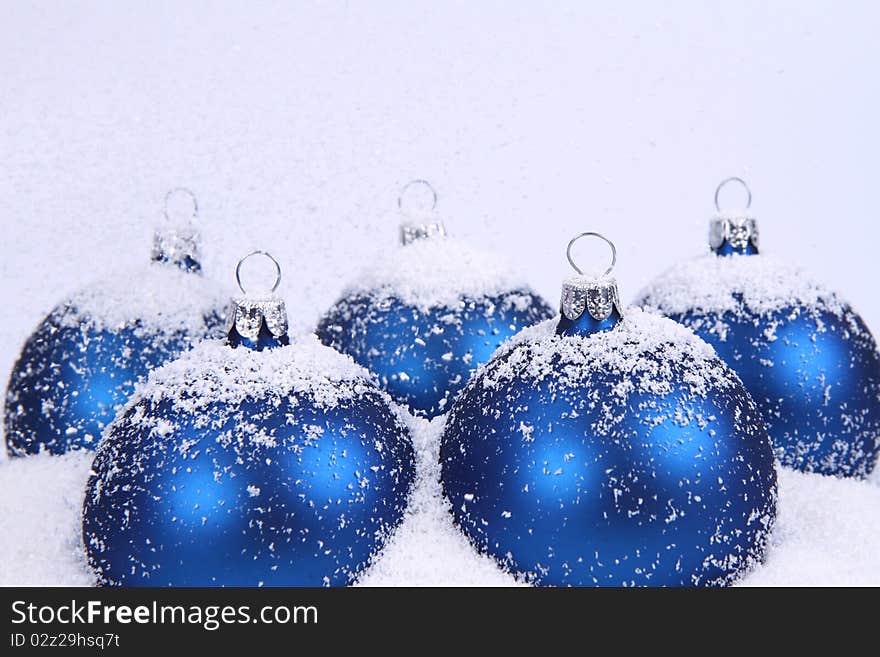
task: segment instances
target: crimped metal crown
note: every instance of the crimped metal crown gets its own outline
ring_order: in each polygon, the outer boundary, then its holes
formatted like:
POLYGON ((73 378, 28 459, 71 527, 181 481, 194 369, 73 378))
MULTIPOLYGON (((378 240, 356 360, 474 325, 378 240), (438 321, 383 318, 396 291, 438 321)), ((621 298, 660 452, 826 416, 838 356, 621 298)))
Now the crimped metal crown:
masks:
POLYGON ((400 237, 402 245, 407 245, 417 240, 435 237, 443 237, 447 235, 446 229, 442 221, 436 221, 432 222, 418 223, 407 222, 400 225, 400 237))
POLYGON ((229 318, 228 333, 236 332, 242 337, 252 341, 257 339, 264 325, 274 338, 282 338, 288 335, 288 321, 285 303, 280 297, 273 295, 259 297, 248 296, 233 298, 229 318))
POLYGON ((759 244, 759 233, 756 218, 743 214, 722 214, 715 217, 710 221, 709 238, 709 243, 712 248, 717 250, 726 242, 736 250, 745 249, 750 243, 757 251, 759 244))
POLYGON ((605 321, 615 309, 622 316, 616 279, 609 276, 603 276, 598 278, 585 276, 576 276, 565 280, 562 287, 561 304, 561 312, 567 319, 574 321, 581 317, 585 310, 589 313, 592 318, 598 321, 605 321))
POLYGON ((156 262, 166 262, 190 269, 195 265, 197 269, 201 258, 200 247, 200 234, 190 227, 188 228, 169 228, 154 231, 152 254, 152 260, 156 262))

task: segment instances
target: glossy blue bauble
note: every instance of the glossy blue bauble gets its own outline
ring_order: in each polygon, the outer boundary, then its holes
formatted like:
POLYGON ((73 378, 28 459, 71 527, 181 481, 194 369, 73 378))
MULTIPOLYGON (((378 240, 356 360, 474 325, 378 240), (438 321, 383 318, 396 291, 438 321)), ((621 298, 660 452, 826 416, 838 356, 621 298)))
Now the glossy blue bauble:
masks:
POLYGON ((306 343, 259 351, 207 342, 153 374, 144 389, 109 428, 98 451, 88 485, 83 512, 83 538, 89 560, 101 584, 129 586, 333 586, 351 584, 374 557, 403 515, 414 476, 414 456, 408 433, 382 393, 367 381, 366 374, 337 376, 339 368, 356 368, 350 361, 309 339, 306 343))
MULTIPOLYGON (((453 238, 430 234, 436 225, 422 226, 425 236, 405 238, 403 245, 379 258, 349 286, 348 290, 320 321, 316 333, 323 343, 351 357, 374 374, 382 388, 414 414, 431 418, 446 412, 473 372, 507 339, 521 330, 551 316, 552 310, 542 299, 530 291, 504 263, 453 238)), ((418 227, 404 225, 402 229, 405 236, 412 230, 421 235, 418 227)))
POLYGON ((866 477, 875 466, 880 445, 880 355, 869 331, 860 317, 847 307, 841 316, 826 310, 793 307, 763 315, 738 312, 707 316, 698 312, 670 314, 671 318, 689 327, 714 346, 721 357, 734 367, 760 407, 781 463, 798 469, 826 474, 866 477))
POLYGON ((720 356, 737 371, 761 410, 780 463, 808 472, 863 478, 873 471, 880 451, 880 352, 865 322, 847 305, 791 267, 778 264, 764 256, 732 256, 727 258, 712 256, 679 266, 656 281, 641 300, 691 329, 714 346, 720 356), (703 303, 705 286, 696 279, 706 277, 708 269, 714 284, 728 291, 724 304, 703 303), (692 301, 677 303, 668 289, 685 289, 680 278, 693 276, 692 301))
POLYGON ((442 485, 456 523, 479 550, 490 554, 504 567, 536 584, 563 586, 686 586, 728 584, 762 556, 776 510, 776 474, 769 440, 753 401, 734 373, 702 341, 670 321, 632 309, 624 318, 562 326, 558 336, 554 319, 522 333, 473 379, 453 405, 441 443, 442 485))
POLYGON ((431 418, 447 411, 452 400, 480 364, 484 363, 503 342, 523 328, 549 317, 553 313, 544 301, 529 291, 514 291, 506 294, 475 299, 462 298, 455 307, 440 306, 425 310, 393 298, 377 300, 371 295, 356 295, 339 301, 320 322, 317 333, 322 342, 346 354, 377 375, 382 386, 396 401, 409 407, 412 412, 431 418))
POLYGON ((131 394, 136 383, 144 379, 150 370, 172 359, 205 337, 222 335, 226 299, 214 286, 197 275, 164 264, 153 264, 145 271, 84 290, 52 310, 27 340, 11 374, 6 396, 5 427, 7 448, 10 455, 19 456, 46 451, 57 454, 80 448, 95 449, 104 428, 131 394))

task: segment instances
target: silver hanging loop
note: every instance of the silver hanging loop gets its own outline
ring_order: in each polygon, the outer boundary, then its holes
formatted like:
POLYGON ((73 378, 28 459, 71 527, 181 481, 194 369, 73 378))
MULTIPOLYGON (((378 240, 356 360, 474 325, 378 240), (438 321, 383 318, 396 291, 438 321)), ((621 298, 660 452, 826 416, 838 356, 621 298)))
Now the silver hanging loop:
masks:
POLYGON ((737 183, 745 189, 747 196, 747 200, 744 209, 749 209, 752 201, 752 193, 747 183, 740 177, 733 176, 722 180, 718 185, 715 192, 714 199, 716 210, 720 213, 722 212, 720 205, 720 193, 724 187, 731 183, 737 183))
POLYGON ((409 182, 401 188, 398 198, 398 209, 405 215, 409 215, 409 214, 404 206, 404 198, 410 189, 421 186, 428 189, 432 196, 432 204, 430 209, 426 211, 419 211, 423 213, 428 212, 435 212, 438 200, 438 196, 436 191, 432 185, 427 181, 423 179, 416 179, 409 182))
POLYGON ((193 208, 192 210, 191 219, 197 218, 199 214, 198 200, 194 193, 189 188, 183 187, 175 187, 168 191, 165 196, 163 212, 164 215, 168 221, 173 221, 169 213, 169 208, 171 200, 175 195, 185 195, 189 197, 192 203, 193 208))
POLYGON ((261 250, 255 250, 242 257, 238 262, 235 269, 235 277, 239 288, 244 294, 248 294, 243 285, 241 279, 241 268, 245 261, 256 255, 262 255, 269 259, 274 265, 276 273, 274 282, 268 293, 274 293, 280 284, 281 278, 281 267, 277 260, 270 254, 261 250))
POLYGON ((599 233, 587 231, 579 234, 572 238, 568 244, 566 251, 566 255, 569 263, 574 270, 580 275, 584 275, 584 273, 573 260, 571 250, 574 244, 580 239, 584 237, 597 237, 610 246, 612 258, 610 265, 601 276, 607 276, 612 272, 616 264, 617 256, 617 252, 614 243, 599 233))

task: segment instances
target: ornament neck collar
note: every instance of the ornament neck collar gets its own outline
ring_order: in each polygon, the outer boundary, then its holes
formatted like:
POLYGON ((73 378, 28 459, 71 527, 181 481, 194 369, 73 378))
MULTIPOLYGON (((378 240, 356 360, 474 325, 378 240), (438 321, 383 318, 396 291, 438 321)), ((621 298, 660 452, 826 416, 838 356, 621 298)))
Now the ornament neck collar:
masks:
POLYGON ((606 275, 598 278, 580 275, 568 279, 563 282, 561 299, 560 318, 555 331, 560 335, 586 335, 599 331, 613 329, 622 318, 617 282, 614 278, 606 275))

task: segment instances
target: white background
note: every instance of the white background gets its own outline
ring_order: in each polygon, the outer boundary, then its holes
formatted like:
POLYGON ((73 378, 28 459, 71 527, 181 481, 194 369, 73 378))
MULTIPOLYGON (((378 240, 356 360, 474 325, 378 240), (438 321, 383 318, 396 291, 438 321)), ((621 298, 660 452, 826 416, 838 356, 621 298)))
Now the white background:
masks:
MULTIPOLYGON (((29 331, 62 296, 94 278, 148 258, 152 226, 159 220, 165 191, 180 184, 193 188, 201 201, 207 273, 226 283, 238 256, 255 247, 269 248, 285 266, 284 293, 294 320, 308 326, 372 255, 397 246, 397 188, 416 176, 434 182, 449 232, 512 259, 555 305, 566 268, 563 251, 569 236, 581 230, 600 230, 618 243, 621 292, 626 299, 669 264, 703 251, 715 184, 724 176, 741 175, 751 182, 765 251, 802 262, 849 298, 875 332, 880 331, 880 300, 876 295, 877 197, 880 101, 877 5, 866 2, 718 2, 538 3, 482 2, 222 3, 179 2, 29 3, 4 1, 0 25, 0 273, 5 288, 0 333, 0 374, 4 379, 29 331)), ((582 247, 581 260, 601 262, 607 256, 599 245, 582 247)))

